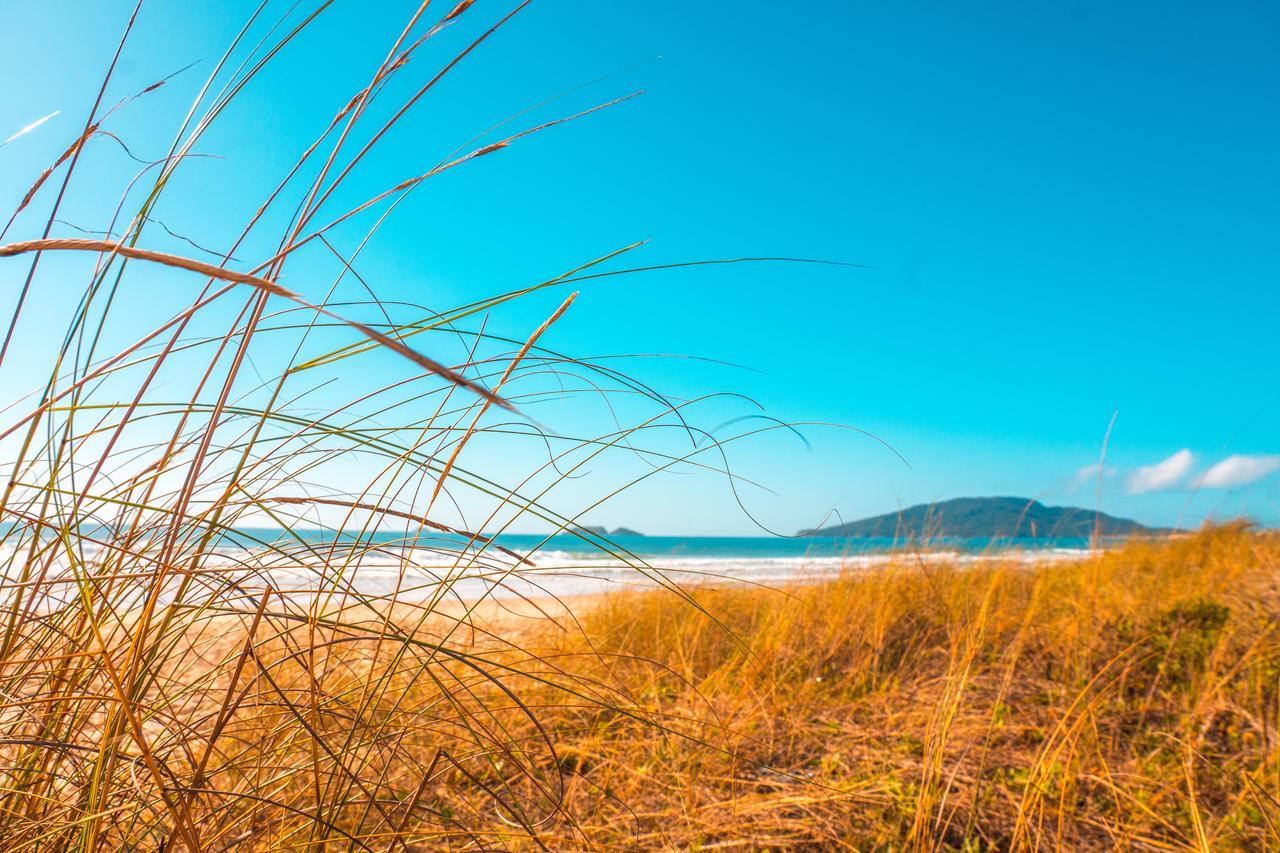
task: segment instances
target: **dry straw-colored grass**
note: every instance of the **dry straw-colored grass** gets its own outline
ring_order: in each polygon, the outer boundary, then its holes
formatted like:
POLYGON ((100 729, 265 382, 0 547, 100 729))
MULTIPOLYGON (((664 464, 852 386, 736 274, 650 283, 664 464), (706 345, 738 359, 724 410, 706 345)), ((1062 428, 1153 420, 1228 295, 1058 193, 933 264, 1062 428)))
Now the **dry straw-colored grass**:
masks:
POLYGON ((141 2, 126 21, 83 127, 32 174, 0 234, 0 271, 13 308, 0 352, 5 388, 33 389, 0 413, 0 850, 136 850, 492 848, 537 838, 558 847, 586 842, 567 811, 557 736, 543 721, 565 704, 641 714, 619 688, 527 645, 522 629, 488 599, 497 592, 529 591, 534 567, 491 535, 534 524, 581 538, 668 587, 661 574, 576 524, 578 513, 618 490, 613 482, 566 506, 562 486, 587 477, 603 456, 616 453, 641 464, 638 480, 672 469, 728 473, 720 447, 692 423, 700 400, 674 402, 601 360, 577 360, 548 347, 546 338, 573 299, 564 286, 695 264, 618 265, 640 242, 569 264, 567 271, 451 307, 384 301, 359 269, 385 218, 429 181, 630 98, 612 97, 505 134, 439 140, 438 159, 373 191, 350 189, 348 177, 375 164, 382 142, 528 4, 515 2, 497 20, 479 20, 470 0, 442 10, 420 2, 354 91, 331 91, 331 113, 275 184, 236 187, 234 164, 213 182, 184 183, 210 132, 269 68, 305 48, 313 23, 336 10, 331 0, 261 4, 207 74, 167 148, 153 138, 126 138, 124 117, 176 78, 175 73, 122 97, 116 68, 130 53, 141 2), (489 323, 515 301, 555 298, 521 334, 495 332, 489 323), (532 419, 542 401, 575 399, 596 405, 587 416, 549 428, 532 419), (250 198, 243 224, 201 219, 220 190, 228 210, 250 198))
POLYGON ((168 148, 129 141, 128 150, 167 150, 98 201, 78 197, 76 225, 62 206, 92 168, 99 188, 121 173, 117 119, 170 79, 119 98, 114 67, 129 52, 130 18, 84 125, 33 175, 0 236, 0 270, 14 306, 0 355, 5 382, 36 389, 0 412, 0 850, 339 850, 855 847, 1259 847, 1275 845, 1276 541, 1234 527, 1058 567, 913 565, 786 591, 678 589, 650 566, 576 525, 581 501, 566 509, 561 489, 613 453, 639 464, 636 481, 670 470, 716 472, 737 488, 723 446, 778 425, 750 420, 737 436, 698 430, 696 401, 673 402, 601 360, 575 360, 549 347, 569 284, 683 265, 615 266, 638 242, 512 290, 447 308, 382 302, 358 269, 385 216, 431 178, 593 111, 580 110, 489 142, 443 147, 438 164, 369 197, 352 196, 345 178, 374 161, 379 142, 526 4, 467 33, 471 0, 440 13, 421 3, 356 92, 333 92, 332 114, 275 186, 239 188, 254 200, 244 225, 215 250, 163 223, 208 200, 173 194, 206 134, 268 66, 305 44, 308 29, 333 3, 265 4, 215 64, 168 148), (534 520, 630 563, 663 589, 590 607, 512 599, 496 604, 491 592, 527 590, 532 568, 490 537, 534 520), (609 429, 548 428, 528 418, 542 401, 578 397, 604 406, 609 429), (486 321, 513 301, 555 298, 518 337, 494 333, 486 321))
POLYGON ((1033 565, 1006 561, 966 567, 902 560, 889 568, 776 591, 742 588, 699 590, 696 600, 724 626, 658 592, 613 597, 582 620, 590 646, 572 636, 561 645, 580 654, 590 647, 603 681, 624 685, 639 707, 670 730, 586 706, 560 725, 579 730, 562 738, 573 774, 566 798, 590 846, 713 849, 890 849, 935 850, 1077 849, 1273 850, 1280 841, 1280 783, 1276 725, 1280 687, 1280 538, 1234 525, 1165 543, 1138 543, 1082 561, 1033 565))

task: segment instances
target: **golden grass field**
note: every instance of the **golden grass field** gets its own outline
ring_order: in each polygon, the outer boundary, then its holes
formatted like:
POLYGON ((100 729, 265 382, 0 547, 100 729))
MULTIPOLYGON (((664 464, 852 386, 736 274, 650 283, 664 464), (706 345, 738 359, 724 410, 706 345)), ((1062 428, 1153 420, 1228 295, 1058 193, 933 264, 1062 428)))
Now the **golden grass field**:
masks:
POLYGON ((231 165, 194 191, 177 174, 208 153, 205 136, 272 65, 296 56, 327 2, 252 15, 219 58, 199 67, 172 137, 151 138, 122 118, 189 67, 128 92, 115 75, 139 12, 125 22, 88 114, 35 174, 0 232, 0 270, 13 302, 0 360, 17 399, 0 401, 0 851, 775 850, 1253 850, 1279 847, 1280 538, 1234 525, 1043 566, 1010 559, 957 566, 904 554, 880 569, 782 588, 680 587, 578 522, 619 492, 668 471, 721 477, 745 511, 727 447, 765 432, 795 430, 752 407, 726 421, 715 396, 669 398, 604 356, 577 358, 552 347, 553 328, 583 288, 638 274, 709 264, 799 262, 799 258, 631 259, 644 240, 621 240, 489 297, 465 292, 453 308, 406 301, 428 272, 405 268, 407 285, 387 300, 358 272, 386 217, 419 188, 524 145, 526 138, 629 100, 621 91, 563 110, 558 97, 435 141, 419 172, 377 180, 378 146, 526 3, 471 25, 473 2, 413 5, 358 89, 336 91, 277 182, 235 187, 234 135, 213 137, 231 165), (457 590, 483 572, 496 589, 532 568, 491 536, 531 527, 571 535, 664 588, 573 601, 468 599, 457 590), (204 207, 222 186, 244 217, 195 240, 159 220, 204 207), (617 455, 632 472, 602 485, 585 477, 617 455), (499 317, 515 301, 534 303, 517 324, 499 317))
MULTIPOLYGON (((268 849, 780 849, 983 850, 1070 849, 1249 850, 1275 847, 1280 808, 1275 730, 1280 681, 1280 538, 1224 526, 1165 543, 1138 543, 1088 559, 1032 566, 997 559, 963 568, 903 558, 891 567, 783 589, 693 588, 695 606, 666 591, 628 592, 511 612, 490 602, 470 612, 402 605, 388 615, 316 611, 310 619, 284 618, 266 599, 259 611, 234 617, 206 613, 156 636, 169 663, 126 705, 108 701, 117 681, 79 635, 53 636, 30 624, 45 653, 4 656, 4 785, 0 832, 5 849, 131 848, 268 849), (48 687, 19 701, 20 674, 47 673, 48 687)), ((127 619, 104 644, 119 649, 130 641, 127 619)))
POLYGON ((750 589, 704 590, 695 597, 728 631, 662 593, 618 597, 587 613, 583 624, 592 649, 612 661, 611 672, 659 720, 694 739, 675 737, 615 715, 581 712, 582 734, 562 739, 575 768, 567 791, 587 846, 705 849, 1274 849, 1280 810, 1276 733, 1280 669, 1280 538, 1225 526, 1167 543, 1139 543, 1079 562, 1032 567, 1000 562, 968 569, 912 563, 776 593, 750 589))
POLYGON ((1280 810, 1276 724, 1280 686, 1280 538, 1226 526, 1168 543, 1140 543, 1079 562, 1032 567, 1000 562, 964 569, 903 561, 893 568, 775 592, 744 588, 700 590, 695 597, 724 627, 661 592, 616 596, 585 612, 582 635, 564 634, 575 672, 590 661, 601 683, 620 684, 647 722, 592 708, 555 710, 558 753, 566 772, 565 817, 546 839, 551 848, 990 850, 994 849, 1274 849, 1280 810))

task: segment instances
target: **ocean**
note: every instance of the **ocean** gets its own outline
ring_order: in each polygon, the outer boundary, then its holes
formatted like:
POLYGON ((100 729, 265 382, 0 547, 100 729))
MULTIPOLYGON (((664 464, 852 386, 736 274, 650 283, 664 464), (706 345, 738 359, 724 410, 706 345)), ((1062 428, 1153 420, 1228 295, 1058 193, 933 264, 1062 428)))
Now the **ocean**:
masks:
POLYGON ((276 584, 301 591, 316 586, 317 571, 310 566, 329 565, 363 594, 430 595, 446 582, 457 597, 575 595, 670 583, 742 583, 771 585, 875 568, 905 551, 925 560, 969 562, 994 556, 1022 561, 1077 558, 1089 553, 1090 542, 1083 538, 1037 539, 964 539, 941 537, 911 545, 889 538, 791 537, 685 537, 625 535, 611 536, 500 534, 474 544, 453 535, 430 533, 409 541, 397 534, 381 532, 370 535, 313 530, 291 532, 249 528, 224 540, 225 553, 252 554, 270 565, 269 571, 276 584), (298 565, 289 565, 303 551, 311 556, 298 565))
MULTIPOLYGON (((573 596, 652 586, 727 583, 775 586, 792 581, 830 577, 846 571, 869 571, 909 552, 913 560, 967 562, 996 556, 1019 561, 1075 559, 1091 552, 1086 539, 935 539, 909 547, 893 539, 818 537, 708 537, 559 535, 503 534, 475 540, 432 531, 408 540, 403 533, 383 531, 372 533, 247 528, 220 531, 212 547, 195 552, 204 532, 196 527, 181 532, 176 550, 167 553, 162 530, 150 542, 136 542, 122 565, 120 553, 102 544, 115 541, 107 529, 88 529, 76 540, 74 560, 53 547, 44 569, 44 605, 49 608, 64 606, 80 593, 80 579, 100 573, 113 577, 125 565, 136 566, 117 582, 136 587, 135 598, 140 601, 156 570, 165 575, 165 601, 183 587, 182 595, 200 599, 256 596, 265 586, 299 603, 317 595, 409 602, 447 598, 468 601, 485 598, 573 596)), ((24 551, 7 542, 0 549, 0 581, 21 575, 24 551)))

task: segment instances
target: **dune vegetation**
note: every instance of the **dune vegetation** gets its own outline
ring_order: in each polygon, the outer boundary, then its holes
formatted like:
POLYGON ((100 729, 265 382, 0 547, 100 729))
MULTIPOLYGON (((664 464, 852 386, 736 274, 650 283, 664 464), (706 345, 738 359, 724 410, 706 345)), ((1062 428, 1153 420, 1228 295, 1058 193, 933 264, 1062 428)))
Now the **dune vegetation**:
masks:
POLYGON ((582 634, 563 633, 575 668, 591 662, 602 684, 617 684, 644 712, 639 718, 590 706, 560 712, 561 764, 570 771, 566 799, 586 848, 982 850, 1065 849, 1256 850, 1280 844, 1280 782, 1276 730, 1280 683, 1280 538, 1229 525, 1171 541, 1138 542, 1079 561, 1030 565, 1009 560, 962 566, 902 558, 887 568, 774 591, 741 587, 697 590, 701 613, 660 591, 614 596, 582 617, 582 634))
MULTIPOLYGON (((516 525, 566 532, 670 587, 653 569, 576 521, 619 490, 673 468, 727 477, 726 430, 712 439, 696 425, 705 399, 670 400, 605 357, 575 358, 550 345, 579 288, 691 262, 629 262, 644 241, 623 241, 487 295, 461 293, 456 304, 422 304, 363 275, 390 215, 409 210, 437 184, 632 97, 607 77, 495 120, 415 142, 413 172, 381 178, 382 152, 529 3, 478 13, 471 1, 411 8, 353 87, 308 90, 327 110, 305 126, 310 139, 275 177, 242 181, 236 146, 257 154, 264 145, 255 118, 223 126, 284 62, 327 63, 306 51, 312 27, 337 12, 331 2, 261 4, 214 61, 162 70, 130 40, 146 11, 139 2, 110 42, 110 60, 86 101, 84 125, 57 142, 46 165, 27 175, 0 232, 0 274, 9 313, 0 354, 5 399, 0 427, 0 850, 394 849, 451 846, 491 848, 565 831, 565 784, 543 694, 613 709, 620 697, 541 652, 527 651, 519 624, 481 621, 496 594, 537 592, 535 566, 492 539, 516 525), (622 482, 592 480, 594 467, 608 455, 630 460, 622 482), (128 64, 156 73, 144 86, 119 72, 128 64), (547 402, 566 407, 554 426, 539 421, 547 402)), ((38 120, 4 141, 51 133, 67 124, 38 120)), ((778 428, 745 421, 742 436, 778 428)))
POLYGON ((444 9, 415 6, 359 89, 331 93, 332 109, 277 183, 229 192, 250 211, 213 238, 181 229, 182 210, 210 203, 210 184, 184 182, 209 133, 273 64, 290 59, 331 3, 264 5, 214 63, 165 145, 120 136, 129 116, 175 77, 127 92, 115 77, 137 16, 128 21, 84 125, 31 181, 0 233, 0 274, 13 311, 0 350, 4 386, 31 390, 0 409, 0 850, 810 849, 1251 848, 1276 845, 1277 541, 1237 526, 1042 567, 1016 562, 955 566, 903 556, 882 570, 780 590, 679 586, 577 520, 619 490, 672 469, 714 475, 739 488, 725 448, 780 424, 742 418, 712 437, 697 426, 702 400, 672 400, 603 359, 573 358, 550 345, 578 285, 695 263, 628 263, 634 242, 451 308, 382 298, 360 271, 387 217, 433 180, 630 97, 622 92, 527 123, 524 111, 479 134, 439 141, 438 159, 368 189, 379 144, 518 12, 472 24, 471 0, 444 9), (571 533, 648 577, 655 589, 587 602, 532 598, 535 567, 491 538, 524 522, 571 533), (610 454, 635 462, 635 476, 572 504, 561 492, 610 454), (538 420, 541 403, 574 399, 597 409, 551 427, 538 420), (518 303, 535 305, 539 318, 514 335, 498 318, 518 303))

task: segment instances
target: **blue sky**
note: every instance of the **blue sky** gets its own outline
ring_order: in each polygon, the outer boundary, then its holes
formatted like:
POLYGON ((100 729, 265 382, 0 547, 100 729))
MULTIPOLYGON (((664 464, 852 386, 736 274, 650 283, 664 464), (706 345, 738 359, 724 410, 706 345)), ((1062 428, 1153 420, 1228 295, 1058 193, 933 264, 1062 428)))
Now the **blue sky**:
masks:
MULTIPOLYGON (((634 372, 678 396, 724 388, 750 395, 778 418, 851 424, 889 442, 910 465, 859 433, 806 427, 812 449, 778 437, 735 448, 734 465, 780 493, 753 497, 752 511, 780 531, 811 525, 833 510, 849 519, 931 499, 1005 493, 1092 506, 1097 480, 1087 478, 1113 413, 1118 412, 1102 477, 1103 509, 1164 525, 1243 513, 1280 524, 1280 385, 1276 382, 1280 211, 1280 11, 1271 3, 878 3, 599 3, 535 0, 387 139, 371 166, 353 176, 352 199, 416 172, 494 122, 553 96, 569 93, 513 123, 513 130, 643 88, 644 97, 538 136, 451 174, 405 204, 381 231, 364 273, 386 295, 455 302, 536 280, 641 238, 645 263, 768 254, 864 263, 866 270, 771 264, 695 269, 627 278, 588 288, 554 332, 556 345, 581 353, 681 352, 747 365, 755 372, 675 360, 641 360, 634 372)), ((229 110, 201 148, 226 157, 193 166, 188 179, 206 203, 166 213, 168 224, 213 246, 230 240, 258 197, 248 190, 279 176, 384 55, 412 3, 338 3, 229 110)), ((0 150, 0 204, 10 206, 77 132, 131 4, 52 1, 12 8, 0 57, 0 138, 57 109, 61 114, 0 150)), ((146 2, 114 92, 134 91, 195 59, 201 63, 119 117, 117 131, 152 154, 163 150, 204 77, 253 4, 146 2)), ((622 497, 587 521, 674 533, 746 533, 755 530, 720 484, 661 481, 622 497)), ((90 199, 133 171, 105 146, 68 209, 96 216, 90 199)), ((414 79, 511 6, 480 0, 414 79)), ((550 310, 554 296, 494 319, 495 327, 521 337, 550 310)), ((20 387, 10 375, 0 381, 9 397, 20 387)))

